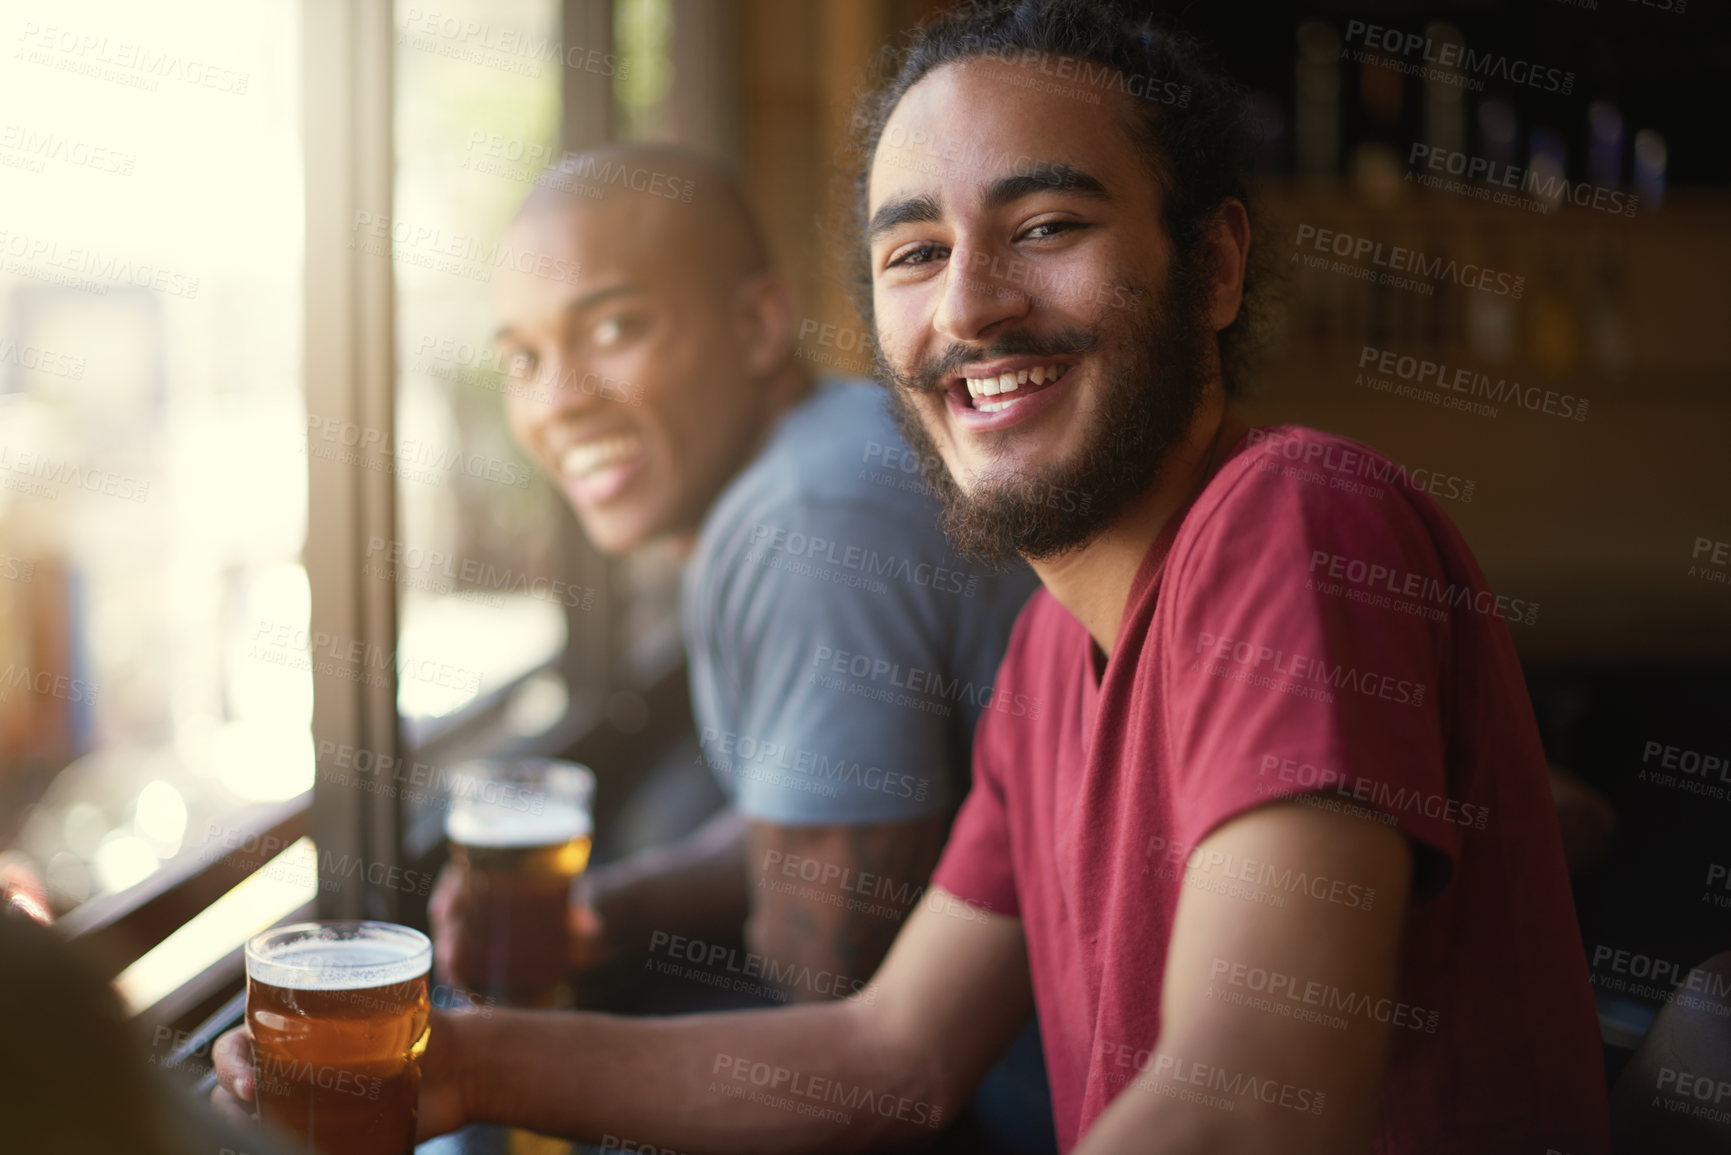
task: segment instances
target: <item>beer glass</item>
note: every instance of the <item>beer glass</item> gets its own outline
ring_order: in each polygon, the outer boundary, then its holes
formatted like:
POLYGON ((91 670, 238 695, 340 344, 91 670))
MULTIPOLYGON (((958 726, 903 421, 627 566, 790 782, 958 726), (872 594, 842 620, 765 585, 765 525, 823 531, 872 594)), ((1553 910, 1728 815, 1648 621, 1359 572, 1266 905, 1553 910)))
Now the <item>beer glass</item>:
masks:
POLYGON ((296 1150, 309 1155, 411 1155, 415 1142, 421 1057, 427 1044, 430 1012, 428 980, 432 948, 427 936, 408 928, 382 922, 330 921, 290 925, 255 936, 246 946, 247 992, 246 1021, 252 1044, 260 1120, 299 1140, 296 1150))
POLYGON ((584 766, 551 759, 527 759, 509 762, 467 764, 454 774, 446 827, 453 866, 463 873, 466 891, 465 938, 471 946, 458 965, 473 971, 452 976, 458 985, 518 1007, 557 1007, 571 1004, 567 960, 567 922, 572 885, 588 864, 591 846, 594 775, 584 766))

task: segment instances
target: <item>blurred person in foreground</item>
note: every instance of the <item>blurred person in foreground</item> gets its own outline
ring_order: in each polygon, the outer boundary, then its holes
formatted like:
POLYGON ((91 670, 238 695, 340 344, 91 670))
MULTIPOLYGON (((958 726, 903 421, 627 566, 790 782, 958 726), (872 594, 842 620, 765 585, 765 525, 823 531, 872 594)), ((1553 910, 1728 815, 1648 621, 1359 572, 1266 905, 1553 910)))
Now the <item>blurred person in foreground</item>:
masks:
MULTIPOLYGON (((511 250, 563 261, 576 275, 560 280, 504 268, 498 278, 499 356, 509 370, 506 418, 521 447, 558 487, 596 548, 615 556, 652 542, 671 543, 685 560, 681 613, 700 746, 729 804, 690 837, 594 868, 579 881, 567 935, 568 964, 577 970, 643 953, 682 965, 741 935, 755 960, 715 974, 796 1002, 843 996, 862 990, 924 887, 966 786, 973 730, 980 713, 1032 708, 993 680, 1017 613, 1038 584, 1024 565, 1004 573, 960 562, 941 533, 928 487, 902 465, 909 456, 880 390, 867 382, 815 381, 795 352, 799 307, 789 283, 773 266, 737 181, 721 165, 681 149, 612 145, 565 159, 560 176, 530 194, 505 239, 511 250)), ((458 975, 484 935, 457 870, 446 868, 430 907, 441 969, 458 975)), ((1051 1130, 1036 1041, 1013 1077, 1030 1103, 1001 1120, 1007 1129, 1051 1130)))
MULTIPOLYGON (((926 895, 865 992, 838 1003, 642 1022, 591 1014, 442 1016, 432 1038, 453 1073, 422 1091, 427 1132, 483 1117, 586 1138, 606 1134, 684 1151, 861 1151, 920 1142, 965 1099, 1035 1006, 1046 1050, 1061 1149, 1082 1152, 1447 1152, 1606 1155, 1608 1123, 1597 1022, 1537 730, 1506 624, 1476 607, 1485 581, 1458 531, 1406 472, 1370 448, 1303 427, 1248 428, 1233 412, 1257 315, 1241 99, 1196 49, 1101 0, 1029 0, 953 9, 913 36, 863 111, 862 270, 884 376, 912 446, 943 458, 939 486, 951 537, 973 556, 1028 558, 1044 584, 1021 617, 999 678, 1050 701, 1036 718, 986 715, 975 744, 974 781, 926 895), (1091 492, 1088 516, 1052 516, 1026 498, 1038 486, 1091 492), (1351 596, 1372 564, 1394 576, 1410 611, 1351 596)), ((218 1047, 227 1087, 247 1098, 244 1037, 218 1047)))
POLYGON ((19 880, 0 865, 0 882, 8 892, 0 904, 0 1024, 6 1043, 0 1050, 0 1151, 62 1155, 270 1155, 277 1147, 212 1115, 207 1103, 191 1101, 185 1088, 162 1069, 169 1055, 147 1047, 113 989, 49 925, 39 889, 19 880))

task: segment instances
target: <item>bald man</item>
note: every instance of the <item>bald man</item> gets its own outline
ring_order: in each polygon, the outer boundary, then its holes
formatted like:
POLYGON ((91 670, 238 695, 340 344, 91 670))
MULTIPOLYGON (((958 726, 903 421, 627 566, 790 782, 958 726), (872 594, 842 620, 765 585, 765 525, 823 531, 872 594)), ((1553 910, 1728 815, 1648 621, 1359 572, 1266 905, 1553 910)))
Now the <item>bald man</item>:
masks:
MULTIPOLYGON (((579 270, 567 281, 505 271, 498 281, 499 351, 516 380, 506 407, 512 434, 563 494, 597 548, 616 555, 655 541, 671 542, 686 559, 682 618, 700 746, 730 805, 689 838, 591 871, 569 928, 569 962, 579 970, 620 952, 648 949, 651 962, 701 982, 771 991, 771 998, 811 1002, 863 989, 926 883, 967 782, 972 730, 982 711, 1039 708, 992 682, 1016 614, 1035 584, 1023 566, 1005 574, 972 568, 953 556, 879 390, 857 382, 815 383, 793 349, 798 310, 788 281, 769 265, 757 227, 733 178, 714 163, 668 148, 610 147, 567 159, 564 180, 535 190, 512 225, 507 244, 579 270), (743 930, 750 955, 742 960, 710 949, 743 930)), ((463 969, 460 954, 478 946, 457 876, 447 873, 434 896, 434 925, 441 965, 463 969)))

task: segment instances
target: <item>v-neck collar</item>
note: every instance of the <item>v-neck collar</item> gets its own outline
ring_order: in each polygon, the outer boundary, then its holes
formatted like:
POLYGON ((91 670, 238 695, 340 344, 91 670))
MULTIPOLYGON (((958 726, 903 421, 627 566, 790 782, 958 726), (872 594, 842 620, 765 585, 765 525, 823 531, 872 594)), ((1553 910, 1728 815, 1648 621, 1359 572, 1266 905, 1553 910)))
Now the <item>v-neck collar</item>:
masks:
POLYGON ((1202 476, 1184 501, 1167 520, 1139 564, 1128 592, 1111 656, 1107 656, 1084 629, 1085 657, 1082 673, 1084 682, 1082 698, 1084 751, 1091 750, 1100 701, 1106 682, 1123 663, 1125 635, 1138 615, 1134 611, 1158 584, 1177 534, 1197 500, 1225 464, 1236 456, 1248 435, 1249 426, 1230 414, 1210 451, 1210 457, 1202 476), (1230 448, 1221 452, 1227 436, 1231 437, 1230 448))
POLYGON ((1082 631, 1087 653, 1083 669, 1084 684, 1082 697, 1084 750, 1090 750, 1101 697, 1107 681, 1123 663, 1125 632, 1136 615, 1131 611, 1139 605, 1149 589, 1158 582, 1180 525, 1191 504, 1187 502, 1164 525, 1140 563, 1131 585, 1111 657, 1105 655, 1093 638, 1082 631))

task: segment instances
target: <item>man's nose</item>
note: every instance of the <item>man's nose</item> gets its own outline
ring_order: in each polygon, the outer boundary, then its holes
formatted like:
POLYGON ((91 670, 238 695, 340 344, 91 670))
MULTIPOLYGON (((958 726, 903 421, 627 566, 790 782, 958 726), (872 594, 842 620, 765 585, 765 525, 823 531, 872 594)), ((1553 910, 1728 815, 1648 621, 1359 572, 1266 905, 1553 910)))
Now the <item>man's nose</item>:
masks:
POLYGON ((518 386, 527 390, 531 403, 553 415, 565 415, 584 411, 597 403, 600 390, 585 386, 585 380, 594 380, 580 364, 570 359, 554 355, 540 362, 527 381, 518 381, 518 386))
POLYGON ((1009 273, 1022 262, 1012 263, 1011 258, 987 248, 957 248, 952 251, 933 324, 940 333, 956 341, 975 341, 1001 322, 1025 317, 1031 305, 1028 293, 1009 273))

